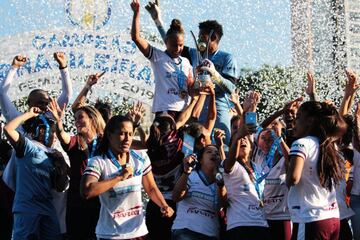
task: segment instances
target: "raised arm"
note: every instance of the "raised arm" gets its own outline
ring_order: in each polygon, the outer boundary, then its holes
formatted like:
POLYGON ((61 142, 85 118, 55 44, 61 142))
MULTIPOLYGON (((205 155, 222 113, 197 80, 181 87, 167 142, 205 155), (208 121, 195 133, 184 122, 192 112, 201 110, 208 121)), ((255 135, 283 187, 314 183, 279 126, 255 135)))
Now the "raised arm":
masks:
POLYGON ((343 101, 342 99, 341 105, 339 111, 339 113, 343 116, 349 113, 352 103, 354 97, 356 92, 359 87, 359 86, 357 83, 357 77, 355 73, 350 69, 346 69, 345 72, 346 72, 347 80, 345 87, 343 101))
POLYGON ((176 121, 176 129, 178 129, 185 125, 187 121, 188 121, 191 116, 193 110, 199 98, 199 95, 195 94, 194 94, 190 103, 180 114, 177 120, 176 121))
POLYGON ((59 105, 61 107, 68 104, 73 94, 72 83, 69 72, 67 64, 67 60, 64 52, 55 52, 54 54, 54 58, 57 62, 59 64, 60 74, 61 72, 62 88, 62 92, 60 96, 58 97, 57 101, 59 105))
POLYGON ((244 115, 243 114, 243 109, 239 101, 239 96, 240 90, 238 89, 236 89, 231 95, 229 99, 234 105, 235 107, 236 113, 240 116, 244 115))
POLYGON ((224 160, 224 170, 226 173, 230 173, 232 170, 234 166, 239 154, 239 150, 241 138, 245 137, 247 135, 247 131, 245 125, 246 124, 242 124, 240 128, 238 130, 233 136, 233 141, 232 139, 231 145, 229 151, 228 157, 224 160))
POLYGON ((90 75, 87 80, 85 85, 73 103, 71 107, 72 111, 74 112, 79 108, 86 104, 86 101, 87 95, 92 86, 96 84, 99 79, 105 72, 101 74, 97 73, 93 75, 90 75))
POLYGON ((187 182, 188 182, 188 178, 193 169, 190 164, 191 162, 195 161, 195 159, 193 155, 189 155, 183 159, 183 170, 182 174, 176 183, 172 192, 172 199, 174 202, 178 202, 182 200, 186 197, 188 191, 188 187, 187 182))
POLYGON ((208 111, 207 118, 204 124, 205 130, 207 131, 207 135, 210 136, 215 125, 217 114, 216 109, 215 90, 215 85, 211 83, 210 83, 204 88, 208 89, 208 90, 210 94, 209 106, 208 111))
POLYGON ((161 19, 161 11, 160 7, 159 0, 155 0, 154 2, 149 2, 145 7, 146 9, 150 14, 155 23, 156 26, 164 42, 165 42, 166 34, 166 32, 163 26, 163 23, 161 19))
POLYGON ((60 107, 55 99, 51 99, 48 109, 52 114, 56 123, 56 133, 59 140, 63 145, 68 145, 70 142, 71 138, 69 134, 65 131, 63 125, 62 118, 64 115, 66 107, 66 105, 65 104, 62 108, 60 107))
POLYGON ((8 92, 16 73, 19 68, 26 64, 27 59, 23 56, 19 55, 15 56, 12 62, 11 68, 8 73, 6 78, 2 82, 0 88, 0 106, 3 114, 6 120, 6 121, 10 121, 15 118, 21 114, 17 109, 10 99, 8 95, 8 92))
POLYGON ((140 36, 140 4, 139 0, 132 0, 131 7, 134 13, 133 16, 131 32, 131 35, 132 39, 135 43, 139 49, 143 54, 146 57, 148 57, 150 52, 150 46, 148 42, 140 36))
POLYGON ((316 83, 315 79, 313 75, 309 70, 307 73, 307 88, 305 89, 306 93, 310 98, 311 101, 320 101, 318 94, 317 96, 316 87, 316 83))
POLYGON ((140 150, 145 149, 147 148, 146 143, 147 139, 147 135, 143 129, 142 130, 141 124, 145 112, 145 108, 144 108, 142 103, 141 102, 137 102, 137 104, 132 107, 128 113, 127 116, 131 118, 134 124, 134 126, 137 130, 140 136, 140 140, 136 140, 134 139, 132 143, 131 148, 135 150, 140 150))
POLYGON ((32 107, 28 112, 25 112, 25 113, 18 116, 12 120, 7 123, 4 128, 4 131, 7 137, 7 138, 13 146, 18 142, 20 135, 18 131, 16 129, 22 124, 29 119, 34 117, 38 116, 41 111, 40 109, 36 107, 32 107))

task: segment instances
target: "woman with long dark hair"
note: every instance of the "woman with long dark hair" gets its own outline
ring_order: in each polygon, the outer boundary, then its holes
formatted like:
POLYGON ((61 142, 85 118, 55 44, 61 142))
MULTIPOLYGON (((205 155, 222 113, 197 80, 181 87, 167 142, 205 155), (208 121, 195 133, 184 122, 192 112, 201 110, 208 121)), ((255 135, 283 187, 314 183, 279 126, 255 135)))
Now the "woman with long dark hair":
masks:
POLYGON ((339 211, 336 198, 335 185, 340 183, 343 178, 343 173, 341 169, 340 159, 337 152, 336 142, 346 130, 346 125, 334 106, 321 102, 312 101, 303 103, 298 110, 294 130, 294 135, 297 139, 292 145, 290 152, 290 163, 286 178, 287 184, 290 188, 288 195, 288 205, 292 220, 294 224, 292 239, 297 239, 299 224, 305 224, 305 239, 338 239, 340 228, 339 211))
POLYGON ((145 223, 141 192, 142 186, 151 200, 158 205, 163 216, 167 217, 171 217, 174 212, 168 205, 155 183, 151 168, 149 157, 143 152, 139 151, 135 151, 130 148, 134 134, 134 128, 132 120, 127 117, 118 115, 111 118, 105 127, 104 135, 99 147, 99 155, 90 159, 81 181, 81 190, 82 196, 88 199, 99 196, 101 204, 100 217, 96 229, 96 234, 99 239, 145 239, 148 232, 145 223))

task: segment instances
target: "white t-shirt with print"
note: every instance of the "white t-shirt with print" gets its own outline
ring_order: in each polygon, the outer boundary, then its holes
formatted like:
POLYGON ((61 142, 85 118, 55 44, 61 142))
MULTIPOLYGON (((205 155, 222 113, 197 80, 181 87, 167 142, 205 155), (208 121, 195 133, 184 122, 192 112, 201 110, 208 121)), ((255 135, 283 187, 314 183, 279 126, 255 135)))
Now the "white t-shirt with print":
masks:
POLYGON ((181 56, 175 59, 171 58, 167 53, 155 47, 151 46, 148 58, 150 60, 154 74, 155 82, 155 89, 152 110, 152 112, 173 111, 181 111, 189 104, 190 98, 188 95, 181 97, 181 91, 185 91, 187 94, 188 86, 193 82, 192 67, 188 59, 181 56), (183 82, 183 86, 181 86, 180 82, 183 82))
POLYGON ((188 188, 187 196, 181 201, 177 203, 177 208, 176 217, 173 224, 172 229, 188 229, 195 232, 201 233, 205 235, 214 237, 218 237, 219 231, 218 211, 217 196, 217 187, 215 183, 213 183, 207 186, 200 177, 198 171, 193 171, 189 176, 187 184, 188 188))
MULTIPOLYGON (((142 177, 151 171, 150 161, 146 153, 139 151, 135 151, 131 150, 129 163, 130 163, 134 170, 134 176, 129 179, 119 182, 112 188, 106 192, 102 193, 99 197, 101 205, 100 214, 96 229, 96 234, 98 238, 115 239, 127 239, 139 237, 146 235, 148 232, 145 223, 141 193, 142 185, 142 177)), ((84 174, 92 175, 101 181, 113 178, 120 173, 118 168, 107 155, 102 155, 91 158, 85 171, 84 174)))
POLYGON ((291 187, 288 194, 288 205, 292 221, 298 223, 307 223, 332 218, 339 218, 339 211, 337 203, 335 189, 330 191, 321 186, 317 170, 317 166, 319 155, 319 142, 316 137, 309 136, 296 140, 292 145, 290 151, 290 156, 298 156, 305 160, 300 180, 298 184, 291 187))
POLYGON ((283 156, 272 168, 269 173, 265 180, 265 185, 263 195, 264 193, 264 208, 266 215, 266 219, 273 220, 290 220, 290 214, 288 209, 287 202, 288 189, 286 185, 286 177, 285 160, 283 156))
POLYGON ((229 207, 227 209, 227 230, 237 227, 242 226, 258 226, 269 227, 265 218, 264 209, 260 205, 260 200, 257 193, 254 185, 244 167, 240 163, 236 162, 235 163, 232 170, 230 173, 224 173, 224 180, 225 186, 227 190, 227 195, 229 203, 229 207))

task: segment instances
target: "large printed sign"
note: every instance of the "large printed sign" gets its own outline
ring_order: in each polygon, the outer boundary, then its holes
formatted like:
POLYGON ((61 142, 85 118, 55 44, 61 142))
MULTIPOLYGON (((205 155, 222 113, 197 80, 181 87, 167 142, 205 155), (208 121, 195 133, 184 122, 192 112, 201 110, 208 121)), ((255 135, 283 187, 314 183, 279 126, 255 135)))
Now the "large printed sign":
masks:
POLYGON ((53 58, 53 53, 57 51, 61 51, 65 52, 68 59, 68 65, 73 82, 75 95, 79 92, 84 85, 88 75, 105 71, 105 74, 93 88, 92 97, 107 98, 115 102, 124 97, 129 99, 139 100, 149 105, 152 104, 154 85, 152 72, 149 61, 138 51, 135 45, 131 40, 129 32, 125 32, 113 34, 109 34, 102 32, 87 32, 63 31, 53 32, 45 31, 47 32, 26 33, 8 38, 0 39, 1 43, 1 52, 8 58, 0 62, 0 79, 4 79, 10 67, 11 60, 16 54, 20 53, 27 56, 29 60, 25 66, 18 70, 17 77, 10 91, 10 97, 14 99, 25 96, 33 89, 40 88, 48 90, 58 90, 61 88, 60 75, 56 61, 53 58), (22 44, 17 44, 13 39, 21 39, 22 44))
POLYGON ((92 89, 91 99, 104 98, 116 105, 124 100, 135 101, 141 101, 148 105, 152 105, 154 87, 153 76, 149 61, 143 56, 132 41, 129 30, 121 31, 108 31, 109 24, 112 14, 112 5, 111 0, 64 0, 64 25, 70 26, 65 28, 55 28, 39 31, 27 32, 0 38, 0 81, 4 80, 11 66, 12 59, 18 54, 25 55, 29 60, 26 65, 19 69, 9 91, 10 99, 15 100, 27 96, 31 90, 41 88, 57 94, 61 88, 61 82, 60 73, 56 62, 53 58, 53 53, 58 51, 65 52, 67 58, 74 91, 74 99, 81 90, 85 83, 88 75, 98 73, 107 72, 92 89))

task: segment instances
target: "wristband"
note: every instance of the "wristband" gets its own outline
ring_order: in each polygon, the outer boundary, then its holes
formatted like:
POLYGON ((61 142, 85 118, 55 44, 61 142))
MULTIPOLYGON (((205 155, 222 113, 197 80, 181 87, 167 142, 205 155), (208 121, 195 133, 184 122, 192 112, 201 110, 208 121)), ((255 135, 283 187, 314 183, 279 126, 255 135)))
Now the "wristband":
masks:
POLYGON ((156 26, 159 27, 163 25, 161 19, 157 18, 159 19, 155 19, 154 21, 156 26))
POLYGON ((62 70, 68 67, 67 65, 64 67, 59 66, 59 69, 62 70))

